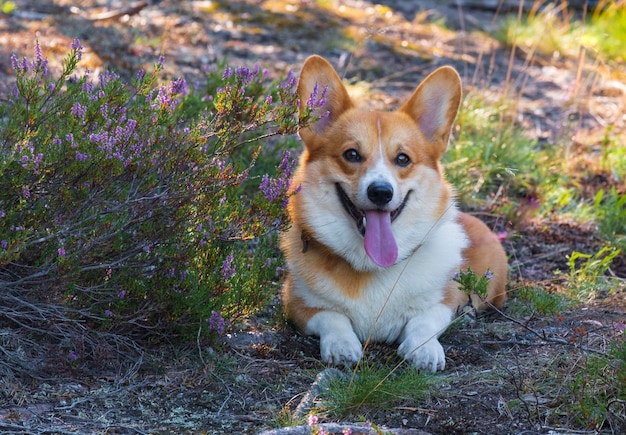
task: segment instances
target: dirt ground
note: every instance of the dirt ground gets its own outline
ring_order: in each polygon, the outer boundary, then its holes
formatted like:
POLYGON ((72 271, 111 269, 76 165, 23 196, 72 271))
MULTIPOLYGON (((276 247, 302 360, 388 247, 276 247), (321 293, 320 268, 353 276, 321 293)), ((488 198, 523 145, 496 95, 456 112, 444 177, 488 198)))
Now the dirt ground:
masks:
MULTIPOLYGON (((54 68, 77 36, 86 49, 81 66, 96 73, 108 67, 128 76, 153 65, 161 53, 166 56, 166 73, 172 77, 183 75, 191 84, 224 58, 232 65, 262 65, 278 76, 298 67, 312 53, 325 55, 350 79, 369 81, 376 106, 392 106, 407 95, 436 66, 451 64, 460 71, 466 87, 494 96, 509 91, 518 106, 516 123, 525 128, 529 137, 547 143, 570 140, 573 148, 600 141, 608 124, 616 131, 625 130, 626 82, 615 79, 617 66, 605 65, 603 74, 572 59, 535 54, 504 47, 491 37, 506 13, 516 13, 516 7, 495 10, 489 1, 386 1, 336 0, 331 2, 265 0, 127 2, 119 0, 46 1, 16 0, 17 12, 0 17, 0 97, 10 92, 13 80, 9 59, 12 52, 30 56, 37 39, 54 68), (432 24, 445 22, 445 28, 432 24)), ((174 433, 253 434, 276 427, 282 416, 294 411, 324 365, 319 362, 318 340, 303 336, 281 320, 277 304, 229 333, 218 349, 198 349, 195 343, 162 343, 121 366, 91 363, 75 367, 50 367, 48 372, 29 379, 0 378, 0 433, 174 433)), ((447 357, 447 370, 436 376, 430 397, 422 403, 407 403, 390 411, 367 410, 364 418, 388 429, 417 429, 434 434, 491 434, 596 433, 565 411, 573 399, 567 385, 568 371, 595 352, 604 352, 619 333, 613 325, 626 321, 626 294, 622 291, 601 295, 587 305, 546 317, 535 314, 498 315, 462 322, 442 338, 447 357)), ((564 283, 554 271, 568 271, 567 256, 573 251, 595 253, 601 243, 591 225, 578 225, 555 217, 548 222, 522 216, 504 243, 511 260, 511 293, 527 284, 555 290, 564 283)), ((626 431, 623 408, 603 429, 606 433, 626 431)), ((368 357, 393 359, 394 348, 377 344, 368 350, 368 357)), ((622 255, 611 270, 619 277, 626 278, 626 262, 622 255)), ((589 180, 588 192, 614 181, 600 177, 589 180)), ((507 223, 494 216, 485 217, 496 231, 505 229, 507 223)), ((0 336, 10 336, 11 329, 1 329, 0 336)))

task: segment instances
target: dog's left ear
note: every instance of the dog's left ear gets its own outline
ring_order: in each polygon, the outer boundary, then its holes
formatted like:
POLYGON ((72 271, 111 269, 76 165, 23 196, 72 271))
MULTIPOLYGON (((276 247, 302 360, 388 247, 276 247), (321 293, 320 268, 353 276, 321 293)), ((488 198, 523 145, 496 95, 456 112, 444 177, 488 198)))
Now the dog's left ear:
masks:
POLYGON ((298 83, 299 109, 301 115, 308 105, 313 111, 314 115, 319 116, 320 120, 300 129, 299 133, 304 142, 310 137, 323 134, 328 127, 344 112, 354 106, 341 79, 328 61, 321 56, 313 55, 308 58, 303 65, 298 83))
POLYGON ((462 91, 460 77, 454 68, 445 66, 436 70, 427 77, 415 90, 407 102, 403 104, 399 110, 408 114, 416 121, 422 131, 430 141, 440 146, 441 153, 445 152, 447 148, 452 125, 457 115, 460 106, 462 91))

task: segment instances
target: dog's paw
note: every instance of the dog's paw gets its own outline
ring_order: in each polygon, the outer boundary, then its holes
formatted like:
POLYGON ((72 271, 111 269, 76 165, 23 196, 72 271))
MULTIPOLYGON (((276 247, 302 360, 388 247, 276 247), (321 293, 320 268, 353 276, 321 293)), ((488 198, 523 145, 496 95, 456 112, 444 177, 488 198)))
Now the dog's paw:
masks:
POLYGON ((438 370, 443 370, 445 367, 445 354, 442 346, 436 338, 432 338, 425 340, 418 337, 407 337, 401 344, 398 349, 398 354, 409 362, 415 368, 419 370, 427 370, 434 373, 438 370))
POLYGON ((363 352, 361 342, 351 330, 350 333, 336 333, 323 335, 320 340, 320 348, 322 360, 327 363, 335 365, 341 365, 351 367, 362 358, 363 352))

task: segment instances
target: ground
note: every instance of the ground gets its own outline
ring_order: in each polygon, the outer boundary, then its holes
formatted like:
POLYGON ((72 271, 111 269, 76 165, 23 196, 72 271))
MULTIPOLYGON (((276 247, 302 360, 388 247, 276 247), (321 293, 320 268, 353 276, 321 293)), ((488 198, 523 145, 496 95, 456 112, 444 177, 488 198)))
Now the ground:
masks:
MULTIPOLYGON (((516 14, 517 2, 502 2, 506 7, 498 11, 485 2, 426 1, 422 2, 338 0, 332 2, 259 0, 177 2, 173 0, 130 3, 116 0, 50 1, 16 0, 17 12, 0 20, 0 96, 9 94, 13 80, 9 58, 12 52, 29 56, 37 39, 55 68, 76 36, 87 49, 81 66, 95 72, 111 67, 126 76, 154 64, 160 54, 166 55, 166 73, 172 77, 183 75, 190 84, 223 58, 233 65, 259 63, 278 76, 298 67, 310 53, 326 55, 350 79, 368 82, 375 106, 390 107, 406 96, 426 74, 444 63, 455 66, 462 75, 466 90, 479 89, 487 95, 513 95, 518 106, 516 122, 539 142, 571 141, 573 153, 581 143, 599 143, 607 125, 625 129, 626 84, 609 71, 605 76, 576 59, 528 53, 521 48, 513 52, 490 36, 508 11, 516 14), (105 20, 105 12, 127 11, 105 20)), ((318 340, 303 336, 281 320, 279 302, 231 332, 215 349, 198 348, 195 343, 160 343, 127 365, 95 364, 73 367, 49 365, 48 372, 29 379, 4 377, 0 380, 0 430, 4 433, 254 433, 274 428, 292 412, 324 366, 319 360, 318 340)), ((608 343, 620 335, 614 326, 626 320, 626 293, 622 291, 598 296, 587 304, 551 315, 507 311, 484 318, 462 321, 442 338, 447 356, 447 370, 436 376, 430 396, 421 403, 407 403, 390 411, 364 410, 364 417, 382 427, 421 430, 431 433, 594 433, 594 429, 565 411, 574 399, 568 387, 575 365, 585 364, 593 354, 607 351, 608 343)), ((577 224, 558 218, 540 221, 523 215, 504 243, 511 260, 511 292, 528 284, 551 289, 563 284, 555 270, 568 271, 567 255, 574 251, 594 253, 601 244, 592 225, 577 224)), ((624 403, 617 400, 602 430, 619 434, 626 427, 624 403)), ((393 348, 379 345, 368 348, 368 357, 393 360, 393 348)), ((615 276, 626 278, 626 263, 623 256, 614 263, 615 276)), ((615 183, 613 179, 590 178, 583 189, 615 183)), ((495 216, 484 216, 494 229, 506 225, 495 216)))

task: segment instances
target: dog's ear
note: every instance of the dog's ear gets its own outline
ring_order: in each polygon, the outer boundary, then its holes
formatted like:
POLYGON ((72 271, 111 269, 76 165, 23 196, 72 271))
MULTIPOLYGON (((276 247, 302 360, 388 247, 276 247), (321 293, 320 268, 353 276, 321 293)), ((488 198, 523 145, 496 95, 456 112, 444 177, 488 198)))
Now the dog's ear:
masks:
POLYGON ((409 99, 399 110, 409 114, 417 123, 422 131, 431 142, 439 145, 442 154, 447 148, 452 125, 457 115, 460 106, 462 91, 460 77, 453 67, 441 67, 432 73, 418 86, 409 99))
POLYGON ((308 58, 303 65, 300 75, 297 90, 299 98, 299 109, 300 117, 309 108, 313 110, 313 114, 318 120, 300 129, 300 136, 306 142, 309 137, 323 134, 326 129, 344 112, 354 106, 341 79, 328 61, 322 57, 315 55, 308 58))

